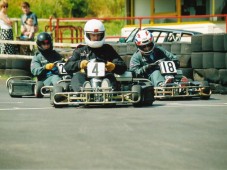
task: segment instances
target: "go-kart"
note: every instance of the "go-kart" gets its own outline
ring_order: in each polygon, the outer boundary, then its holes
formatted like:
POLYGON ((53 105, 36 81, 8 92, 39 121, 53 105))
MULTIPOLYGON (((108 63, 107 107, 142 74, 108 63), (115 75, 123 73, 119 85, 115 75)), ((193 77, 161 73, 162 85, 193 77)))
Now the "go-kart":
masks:
POLYGON ((211 95, 212 92, 208 82, 207 81, 203 81, 199 82, 200 81, 194 81, 190 79, 186 78, 187 81, 181 81, 186 79, 185 78, 185 76, 183 76, 182 70, 176 69, 176 64, 172 61, 166 61, 162 59, 154 63, 154 65, 158 65, 159 69, 160 67, 161 74, 166 77, 164 78, 166 79, 171 77, 172 81, 162 85, 154 88, 155 98, 157 99, 161 99, 182 98, 190 98, 195 97, 203 99, 209 99, 211 95))
POLYGON ((100 61, 96 59, 88 62, 86 74, 91 80, 84 82, 84 83, 79 92, 74 92, 70 84, 70 80, 65 80, 59 81, 57 85, 52 88, 50 95, 50 102, 55 108, 67 106, 72 105, 85 106, 98 105, 103 106, 107 106, 124 105, 131 104, 135 107, 138 107, 146 105, 152 105, 154 101, 154 90, 153 86, 149 80, 145 79, 133 78, 132 72, 128 71, 121 75, 114 74, 116 80, 116 84, 114 88, 111 81, 107 78, 105 78, 106 73, 105 70, 105 62, 100 61))
MULTIPOLYGON (((34 81, 33 77, 27 76, 15 76, 8 78, 6 81, 6 86, 8 90, 10 96, 13 97, 33 96, 34 96, 38 98, 41 98, 46 95, 49 95, 49 90, 47 89, 51 88, 49 86, 47 87, 44 86, 43 81, 35 80, 34 81)), ((61 75, 63 80, 66 76, 66 72, 64 72, 63 68, 62 59, 61 61, 57 61, 54 63, 55 65, 54 69, 57 69, 59 75, 61 75)))

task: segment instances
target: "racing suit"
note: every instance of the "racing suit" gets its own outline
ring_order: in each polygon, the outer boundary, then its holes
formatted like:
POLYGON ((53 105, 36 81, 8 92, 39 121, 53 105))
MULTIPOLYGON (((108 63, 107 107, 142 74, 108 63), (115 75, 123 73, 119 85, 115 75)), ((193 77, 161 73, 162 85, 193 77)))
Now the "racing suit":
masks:
POLYGON ((85 81, 89 80, 89 79, 86 74, 86 72, 81 72, 80 64, 82 60, 87 60, 96 59, 98 58, 104 61, 106 61, 111 62, 115 64, 115 69, 111 72, 107 72, 105 75, 106 78, 110 79, 111 83, 112 82, 113 87, 116 80, 113 73, 119 74, 123 74, 127 69, 127 67, 125 63, 115 50, 114 50, 112 46, 108 44, 104 44, 102 47, 98 48, 92 48, 86 45, 82 47, 75 50, 74 51, 72 57, 65 63, 64 67, 67 73, 72 74, 73 76, 71 82, 72 89, 76 92, 80 91, 80 90, 83 85, 85 81))
POLYGON ((55 85, 61 78, 58 74, 58 69, 56 66, 51 70, 46 70, 45 68, 46 64, 51 63, 53 63, 57 61, 62 60, 62 56, 54 50, 51 50, 53 51, 47 53, 37 52, 36 53, 32 59, 31 64, 31 68, 30 66, 31 72, 32 74, 37 77, 38 81, 43 81, 44 85, 46 86, 55 85))
POLYGON ((171 61, 171 60, 175 62, 177 69, 179 66, 179 62, 176 56, 171 53, 163 48, 159 46, 155 45, 154 49, 153 50, 150 54, 142 54, 138 49, 133 55, 131 58, 130 63, 130 71, 132 71, 135 75, 137 77, 148 78, 152 82, 155 87, 159 85, 158 84, 165 81, 165 79, 163 75, 161 73, 159 67, 153 67, 149 69, 147 69, 149 64, 153 63, 158 60, 165 58, 166 61, 171 61))

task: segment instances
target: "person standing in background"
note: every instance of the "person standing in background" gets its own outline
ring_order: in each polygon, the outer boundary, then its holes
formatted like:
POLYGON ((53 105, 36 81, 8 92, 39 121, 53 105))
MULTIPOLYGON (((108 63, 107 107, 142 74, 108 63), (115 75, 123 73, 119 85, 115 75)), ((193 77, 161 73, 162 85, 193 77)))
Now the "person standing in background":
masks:
POLYGON ((34 40, 35 32, 34 34, 35 30, 35 27, 33 23, 33 19, 32 18, 28 18, 26 21, 26 24, 20 28, 22 29, 21 32, 22 33, 20 38, 24 40, 34 40))
MULTIPOLYGON (((0 9, 1 7, 0 14, 0 28, 1 26, 0 39, 3 40, 13 40, 13 32, 12 27, 13 23, 10 19, 7 14, 7 11, 9 6, 7 1, 6 0, 2 0, 1 2, 0 0, 0 9)), ((13 44, 1 44, 1 54, 15 54, 15 49, 13 44)))
MULTIPOLYGON (((31 11, 30 10, 30 4, 27 2, 22 2, 21 7, 24 14, 21 15, 21 30, 23 30, 23 28, 25 25, 28 18, 32 18, 34 27, 34 35, 37 31, 38 33, 38 20, 36 14, 31 11)), ((23 35, 23 32, 22 33, 23 35)))

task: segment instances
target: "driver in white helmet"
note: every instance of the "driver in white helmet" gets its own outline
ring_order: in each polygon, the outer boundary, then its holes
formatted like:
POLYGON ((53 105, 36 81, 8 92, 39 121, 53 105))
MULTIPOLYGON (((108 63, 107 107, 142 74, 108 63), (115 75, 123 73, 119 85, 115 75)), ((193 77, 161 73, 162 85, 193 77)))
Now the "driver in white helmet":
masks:
POLYGON ((171 60, 175 62, 177 68, 178 66, 179 68, 179 62, 176 56, 171 53, 163 48, 155 44, 153 34, 146 30, 140 30, 136 35, 135 39, 135 43, 138 49, 137 52, 135 52, 131 58, 130 63, 130 70, 134 72, 136 77, 140 77, 147 78, 153 83, 154 87, 160 86, 164 86, 167 83, 173 83, 173 77, 166 77, 166 78, 161 74, 160 70, 157 66, 151 65, 158 60, 166 58, 164 59, 168 61, 170 61, 171 60))
POLYGON ((68 73, 73 75, 71 82, 71 84, 73 91, 78 92, 82 86, 84 82, 88 80, 86 73, 81 71, 82 70, 86 70, 89 60, 93 59, 98 58, 106 62, 105 66, 106 70, 106 74, 105 77, 109 79, 113 84, 114 87, 115 78, 113 73, 119 74, 123 74, 127 69, 127 67, 125 63, 111 45, 107 44, 104 44, 105 40, 105 28, 103 24, 100 20, 94 19, 90 19, 92 20, 87 21, 84 27, 84 36, 86 45, 80 48, 75 49, 71 58, 69 58, 64 67, 65 69, 68 73))

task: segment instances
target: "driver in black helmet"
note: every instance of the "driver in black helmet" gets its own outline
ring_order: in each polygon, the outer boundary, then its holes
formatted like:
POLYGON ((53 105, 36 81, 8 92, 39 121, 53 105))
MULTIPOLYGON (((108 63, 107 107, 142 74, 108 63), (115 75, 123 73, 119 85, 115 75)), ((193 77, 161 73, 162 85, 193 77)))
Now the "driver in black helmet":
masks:
POLYGON ((38 49, 38 53, 37 51, 31 62, 31 68, 30 66, 31 72, 32 74, 37 77, 38 81, 43 81, 43 84, 46 86, 55 85, 61 78, 58 74, 58 70, 54 63, 54 62, 62 60, 63 58, 59 53, 54 50, 53 49, 53 45, 51 36, 47 33, 46 32, 42 32, 37 36, 37 40, 36 42, 38 49))

